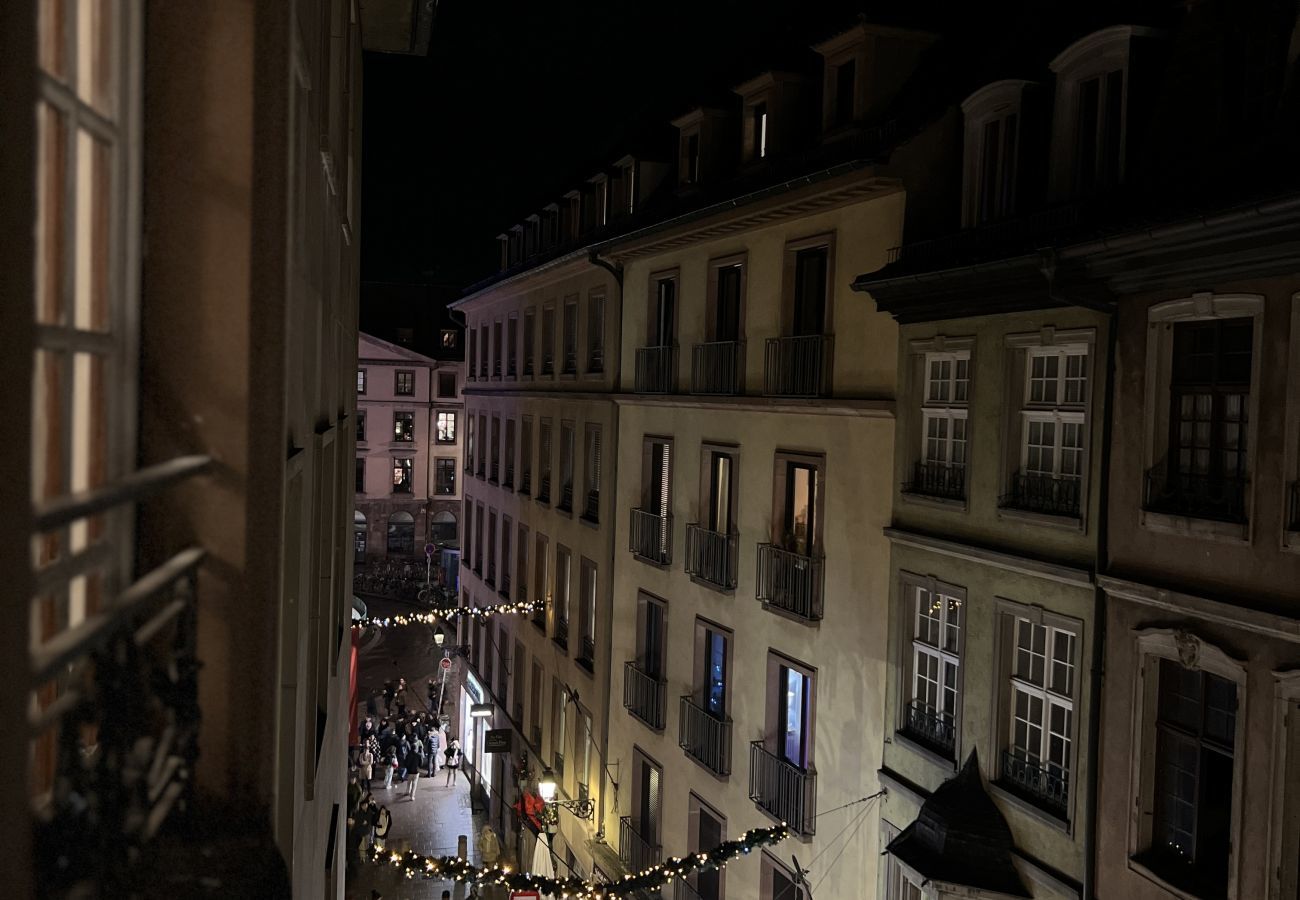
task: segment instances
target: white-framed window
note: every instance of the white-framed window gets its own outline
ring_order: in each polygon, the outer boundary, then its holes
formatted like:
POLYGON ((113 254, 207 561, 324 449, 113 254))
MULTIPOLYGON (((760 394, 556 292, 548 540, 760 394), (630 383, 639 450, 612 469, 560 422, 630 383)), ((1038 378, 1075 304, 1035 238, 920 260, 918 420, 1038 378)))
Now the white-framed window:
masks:
POLYGON ((1020 415, 1017 465, 1004 505, 1033 512, 1073 517, 1080 516, 1087 443, 1087 404, 1089 393, 1090 347, 1086 344, 1054 344, 1047 346, 1030 346, 1025 351, 1024 379, 1020 415))
POLYGON ((964 592, 957 588, 928 579, 905 578, 903 590, 910 639, 908 677, 905 706, 902 712, 902 731, 925 746, 947 757, 954 755, 961 707, 961 668, 964 592))
MULTIPOLYGON (((909 867, 904 864, 893 854, 886 853, 880 875, 884 890, 883 894, 884 900, 924 900, 925 896, 923 889, 924 880, 909 867)), ((880 846, 885 848, 899 835, 900 829, 882 818, 880 846)))
POLYGON ((927 466, 964 468, 967 454, 967 415, 970 379, 970 351, 927 353, 925 357, 925 390, 922 405, 923 435, 923 460, 927 466))
POLYGON ((1000 774, 1003 782, 1061 816, 1066 817, 1073 785, 1072 774, 1074 756, 1075 702, 1077 684, 1078 630, 1014 615, 1011 622, 1009 692, 1006 751, 1000 765, 1000 774))

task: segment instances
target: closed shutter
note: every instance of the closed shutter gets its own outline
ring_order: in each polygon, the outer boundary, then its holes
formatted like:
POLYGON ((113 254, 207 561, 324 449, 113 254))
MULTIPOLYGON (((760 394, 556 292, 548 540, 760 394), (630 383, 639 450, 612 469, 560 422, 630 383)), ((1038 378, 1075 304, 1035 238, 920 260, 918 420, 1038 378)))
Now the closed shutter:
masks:
POLYGON ((647 796, 647 807, 645 813, 645 820, 646 830, 642 833, 649 844, 656 845, 660 844, 661 799, 661 770, 647 762, 646 773, 648 781, 647 796))

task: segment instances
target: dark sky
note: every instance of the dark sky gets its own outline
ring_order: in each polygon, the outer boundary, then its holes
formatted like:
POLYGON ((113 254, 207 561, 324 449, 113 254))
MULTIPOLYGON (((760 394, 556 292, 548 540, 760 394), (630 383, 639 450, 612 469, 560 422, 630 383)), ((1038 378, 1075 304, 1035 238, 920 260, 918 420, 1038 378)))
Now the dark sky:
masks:
POLYGON ((364 76, 362 278, 373 281, 429 280, 463 286, 490 273, 495 259, 495 235, 558 196, 622 153, 624 134, 645 123, 664 123, 687 110, 707 90, 724 89, 758 73, 781 47, 803 47, 851 24, 863 3, 837 0, 798 3, 769 0, 553 0, 549 3, 490 0, 440 0, 428 57, 366 54, 364 76))

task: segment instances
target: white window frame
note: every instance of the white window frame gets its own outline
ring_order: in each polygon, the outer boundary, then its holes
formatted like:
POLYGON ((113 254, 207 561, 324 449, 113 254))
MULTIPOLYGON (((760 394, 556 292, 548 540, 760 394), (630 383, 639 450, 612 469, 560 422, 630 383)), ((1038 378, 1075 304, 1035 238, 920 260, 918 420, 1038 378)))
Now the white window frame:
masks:
POLYGON ((964 588, 928 576, 901 570, 899 620, 900 656, 897 717, 895 731, 905 745, 938 762, 946 769, 955 771, 961 748, 965 667, 962 663, 965 646, 966 621, 957 625, 957 645, 955 650, 946 647, 944 639, 947 627, 948 604, 942 605, 939 627, 939 643, 935 646, 919 639, 917 632, 918 606, 923 592, 930 597, 946 597, 956 601, 966 619, 967 595, 964 588), (910 736, 907 729, 908 711, 911 703, 916 699, 917 659, 921 654, 937 660, 936 698, 942 706, 945 666, 955 669, 955 696, 952 727, 954 737, 952 754, 948 756, 910 736))
MULTIPOLYGON (((1018 172, 1023 148, 1021 138, 1024 126, 1024 98, 1026 91, 1036 87, 1036 82, 1017 79, 1005 79, 988 84, 971 94, 961 103, 964 119, 963 184, 962 221, 964 227, 973 227, 980 224, 979 211, 982 205, 981 184, 985 150, 983 138, 986 126, 993 121, 1006 122, 1012 115, 1017 119, 1016 150, 1012 170, 1007 176, 1011 181, 1010 214, 1016 210, 1018 172)), ((1005 160, 1006 130, 1004 126, 1000 132, 1003 136, 1000 150, 1005 160)))
POLYGON ((1300 841, 1300 669, 1273 672, 1274 689, 1272 789, 1269 793, 1271 806, 1269 823, 1268 860, 1264 870, 1269 873, 1269 900, 1291 900, 1300 890, 1300 862, 1294 849, 1300 841))
POLYGON ((968 415, 970 399, 971 375, 971 354, 969 349, 926 352, 923 357, 921 408, 921 462, 966 466, 970 448, 968 415), (931 459, 929 452, 930 441, 929 428, 932 420, 942 420, 947 422, 946 432, 943 438, 943 453, 941 459, 931 459), (931 387, 938 382, 931 377, 931 368, 934 363, 951 365, 951 376, 941 381, 948 391, 948 399, 931 399, 931 387), (953 463, 954 425, 956 419, 966 423, 963 441, 964 446, 962 462, 953 463), (960 380, 966 381, 965 400, 956 400, 956 387, 960 380), (957 379, 957 370, 960 363, 965 363, 967 378, 957 379))
POLYGON ((1065 772, 1067 787, 1067 801, 1073 798, 1077 786, 1074 782, 1073 760, 1075 756, 1076 708, 1074 696, 1078 682, 1078 635, 1075 629, 1031 620, 1021 615, 1013 615, 1011 623, 1012 637, 1008 648, 1011 655, 1009 680, 1011 696, 1005 724, 1007 749, 1025 751, 1036 765, 1059 765, 1065 772), (1043 630, 1044 644, 1042 658, 1044 683, 1039 685, 1016 674, 1021 653, 1036 655, 1032 642, 1027 650, 1021 643, 1021 636, 1025 627, 1043 630), (1020 693, 1042 704, 1042 717, 1036 721, 1021 718, 1018 713, 1018 697, 1020 693), (1063 694, 1053 689, 1051 678, 1053 666, 1059 663, 1069 666, 1070 694, 1063 694), (1017 724, 1023 720, 1029 728, 1037 728, 1039 732, 1038 748, 1020 747, 1016 738, 1017 724), (1051 722, 1053 706, 1062 709, 1068 714, 1067 733, 1058 735, 1052 731, 1051 722), (1052 760, 1051 746, 1053 737, 1059 737, 1067 743, 1065 760, 1052 760), (1056 638, 1058 634, 1068 635, 1068 660, 1062 661, 1056 657, 1056 638))

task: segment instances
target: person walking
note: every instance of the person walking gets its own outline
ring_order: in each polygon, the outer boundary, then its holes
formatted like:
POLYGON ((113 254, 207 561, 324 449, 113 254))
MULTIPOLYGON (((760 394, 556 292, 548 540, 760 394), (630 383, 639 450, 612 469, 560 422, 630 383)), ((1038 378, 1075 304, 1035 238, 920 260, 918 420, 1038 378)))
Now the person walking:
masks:
POLYGON ((445 785, 450 786, 453 784, 456 771, 460 764, 461 751, 460 750, 460 744, 458 739, 452 739, 444 752, 446 761, 445 766, 447 774, 445 785))
POLYGON ((384 696, 387 714, 392 716, 392 705, 396 692, 396 687, 394 681, 390 680, 385 682, 384 687, 384 696))
POLYGON ((358 767, 359 781, 363 790, 367 792, 371 791, 371 781, 373 777, 373 768, 375 759, 368 741, 361 746, 361 750, 358 756, 358 767))
POLYGON ((432 777, 438 764, 438 761, 441 757, 441 741, 440 730, 436 724, 430 731, 428 738, 427 754, 428 776, 432 777))
POLYGON ((417 740, 411 750, 407 762, 407 770, 409 774, 407 785, 407 800, 413 800, 424 765, 420 742, 417 740))
POLYGON ((397 751, 395 747, 389 747, 389 755, 383 760, 385 777, 384 790, 391 789, 393 778, 398 765, 397 760, 397 751))

